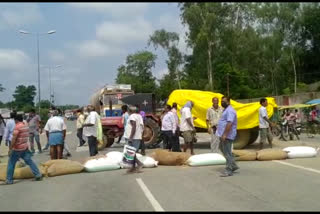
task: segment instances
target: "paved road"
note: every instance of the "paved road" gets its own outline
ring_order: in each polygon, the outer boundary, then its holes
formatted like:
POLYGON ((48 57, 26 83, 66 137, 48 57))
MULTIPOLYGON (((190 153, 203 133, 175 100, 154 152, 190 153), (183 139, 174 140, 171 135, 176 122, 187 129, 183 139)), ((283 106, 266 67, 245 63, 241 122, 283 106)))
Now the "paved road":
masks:
MULTIPOLYGON (((318 200, 320 193, 319 187, 320 179, 320 157, 315 158, 297 159, 279 161, 264 161, 238 162, 241 170, 232 177, 222 178, 218 176, 225 166, 190 167, 186 166, 160 166, 156 168, 144 169, 143 173, 126 175, 125 170, 120 170, 92 173, 84 173, 47 178, 40 182, 29 180, 21 180, 12 185, 0 185, 1 190, 0 199, 0 211, 155 211, 271 211, 318 211, 320 207, 318 200)), ((77 139, 75 135, 75 122, 67 121, 69 131, 66 141, 72 149, 72 160, 80 160, 89 156, 88 148, 77 149, 77 139)), ((303 136, 301 141, 282 142, 275 139, 275 148, 281 148, 294 145, 304 145, 317 146, 320 138, 310 139, 303 136)), ((209 134, 199 134, 200 139, 195 150, 197 154, 209 152, 209 134)), ((34 160, 38 163, 43 162, 49 159, 48 152, 34 155, 34 160)), ((122 145, 116 145, 101 152, 102 154, 112 151, 122 151, 122 145)), ((2 155, 1 160, 6 161, 7 146, 1 145, 0 150, 2 155)), ((258 144, 254 143, 248 148, 254 150, 258 148, 258 144)), ((46 144, 44 135, 41 139, 43 146, 46 144)), ((148 149, 147 154, 153 151, 148 149)))

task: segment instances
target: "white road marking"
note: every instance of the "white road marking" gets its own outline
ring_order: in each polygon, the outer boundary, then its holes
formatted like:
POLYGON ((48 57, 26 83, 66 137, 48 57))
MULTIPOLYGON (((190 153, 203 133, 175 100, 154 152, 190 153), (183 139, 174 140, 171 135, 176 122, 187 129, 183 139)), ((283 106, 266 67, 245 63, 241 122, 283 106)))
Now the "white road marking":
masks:
POLYGON ((148 200, 149 200, 155 211, 164 211, 164 210, 161 206, 153 196, 152 194, 144 183, 141 178, 137 178, 136 180, 144 193, 146 196, 148 200))
POLYGON ((286 165, 297 168, 313 172, 318 173, 320 174, 320 170, 316 170, 311 168, 308 168, 297 165, 292 164, 281 161, 275 160, 272 161, 275 162, 285 165, 286 165))

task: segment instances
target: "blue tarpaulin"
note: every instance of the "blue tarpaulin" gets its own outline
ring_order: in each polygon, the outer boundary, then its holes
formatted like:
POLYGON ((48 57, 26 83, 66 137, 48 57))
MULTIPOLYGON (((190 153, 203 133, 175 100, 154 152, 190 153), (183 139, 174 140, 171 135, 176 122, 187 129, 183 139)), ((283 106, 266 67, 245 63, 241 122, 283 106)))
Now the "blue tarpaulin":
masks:
POLYGON ((320 99, 313 99, 315 100, 308 101, 306 104, 320 104, 320 99))

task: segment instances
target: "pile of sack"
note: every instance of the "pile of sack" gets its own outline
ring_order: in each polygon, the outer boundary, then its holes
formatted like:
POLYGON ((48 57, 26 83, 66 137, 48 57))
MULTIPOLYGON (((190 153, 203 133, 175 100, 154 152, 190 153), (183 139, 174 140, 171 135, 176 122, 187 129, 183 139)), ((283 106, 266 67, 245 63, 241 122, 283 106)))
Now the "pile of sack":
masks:
POLYGON ((59 159, 55 160, 50 160, 44 163, 41 163, 40 166, 40 170, 43 175, 47 177, 51 177, 63 175, 78 173, 82 172, 84 168, 84 166, 80 163, 76 161, 66 160, 62 159, 59 159))
POLYGON ((85 171, 90 172, 106 171, 110 170, 114 170, 122 168, 131 168, 134 163, 134 156, 136 155, 138 160, 142 163, 144 168, 150 168, 157 167, 159 162, 155 160, 151 157, 146 156, 142 156, 141 154, 136 153, 136 152, 135 148, 127 145, 125 145, 124 150, 123 152, 113 151, 110 152, 105 155, 101 156, 102 155, 91 158, 84 163, 84 167, 85 171))
POLYGON ((283 160, 289 158, 305 158, 314 157, 316 156, 319 149, 320 148, 316 149, 312 147, 304 146, 296 146, 292 147, 287 147, 283 149, 265 149, 257 151, 241 150, 233 150, 232 152, 235 158, 235 160, 240 161, 252 161, 257 160, 261 161, 278 160, 283 160))
POLYGON ((220 154, 216 153, 209 153, 196 155, 192 155, 188 153, 182 152, 170 152, 166 150, 160 149, 156 149, 151 155, 155 160, 159 161, 159 165, 174 166, 188 165, 191 166, 200 166, 217 165, 221 165, 226 163, 226 159, 220 154))

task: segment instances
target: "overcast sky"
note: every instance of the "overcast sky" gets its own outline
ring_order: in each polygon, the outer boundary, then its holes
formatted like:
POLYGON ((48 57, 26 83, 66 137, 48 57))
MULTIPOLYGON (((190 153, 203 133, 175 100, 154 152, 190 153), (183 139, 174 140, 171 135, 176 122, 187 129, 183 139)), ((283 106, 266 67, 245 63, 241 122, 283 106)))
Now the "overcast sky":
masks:
POLYGON ((191 51, 186 48, 185 39, 186 28, 181 24, 180 13, 177 3, 0 3, 0 82, 6 90, 0 94, 0 101, 7 102, 13 99, 12 95, 17 85, 37 85, 37 60, 36 37, 32 35, 27 35, 17 32, 21 29, 31 32, 46 32, 50 30, 56 30, 55 34, 40 36, 40 59, 41 87, 41 99, 49 99, 49 72, 45 66, 63 65, 52 72, 52 85, 55 96, 56 105, 73 104, 84 105, 88 103, 92 93, 106 84, 115 82, 118 66, 125 62, 126 56, 140 50, 149 50, 158 55, 156 66, 153 70, 153 74, 158 78, 168 71, 165 62, 167 56, 163 50, 154 51, 153 47, 147 47, 148 38, 156 30, 161 28, 179 33, 181 40, 179 46, 180 50, 185 53, 191 51))

